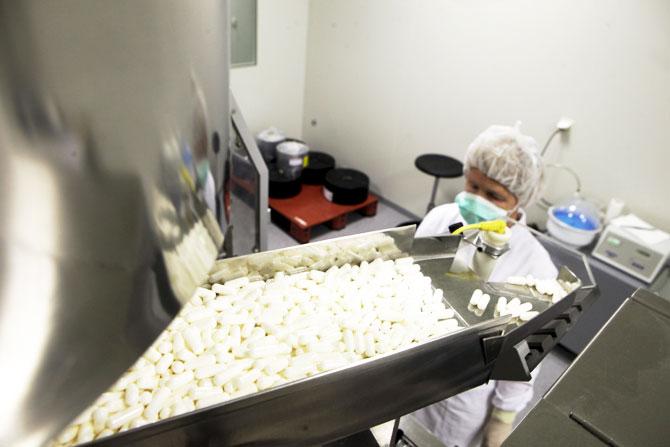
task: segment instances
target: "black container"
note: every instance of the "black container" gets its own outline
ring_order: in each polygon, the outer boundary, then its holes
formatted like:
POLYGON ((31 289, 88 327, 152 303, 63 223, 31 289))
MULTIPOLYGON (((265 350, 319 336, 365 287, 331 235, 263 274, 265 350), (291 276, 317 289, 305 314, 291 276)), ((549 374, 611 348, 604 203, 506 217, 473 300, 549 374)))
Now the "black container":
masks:
POLYGON ((369 191, 369 179, 367 175, 359 171, 351 169, 333 169, 326 173, 323 190, 325 198, 333 203, 345 205, 353 205, 361 203, 367 199, 369 191))
POLYGON ((335 168, 335 159, 328 154, 321 152, 310 151, 307 165, 302 172, 302 179, 303 183, 308 184, 322 185, 325 181, 326 174, 331 170, 335 168))
POLYGON ((269 182, 269 197, 280 199, 293 197, 297 195, 301 192, 302 186, 300 177, 293 179, 287 177, 281 173, 280 173, 275 164, 268 164, 269 182))

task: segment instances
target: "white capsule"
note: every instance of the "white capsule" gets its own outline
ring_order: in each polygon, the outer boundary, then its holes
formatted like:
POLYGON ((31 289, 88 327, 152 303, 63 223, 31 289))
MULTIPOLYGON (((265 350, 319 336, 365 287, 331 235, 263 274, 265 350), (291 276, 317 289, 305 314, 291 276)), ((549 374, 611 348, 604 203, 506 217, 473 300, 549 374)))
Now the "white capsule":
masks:
POLYGON ((239 278, 228 281, 224 284, 233 287, 240 288, 249 284, 250 282, 249 278, 245 276, 239 278))
POLYGON ((216 283, 212 285, 212 289, 211 290, 217 294, 222 295, 230 295, 236 293, 238 289, 239 288, 231 286, 229 285, 216 283))
POLYGON ((99 407, 92 413, 93 425, 94 431, 97 433, 105 428, 107 419, 109 415, 108 410, 103 407, 99 407))
POLYGON ((513 285, 519 285, 523 286, 526 285, 526 278, 522 276, 510 276, 507 280, 506 282, 513 285))
POLYGON ((141 417, 139 417, 137 418, 132 420, 130 424, 130 428, 138 428, 142 426, 147 425, 149 422, 141 417))
POLYGON ((64 430, 57 438, 58 442, 65 444, 69 443, 74 440, 78 433, 79 429, 79 425, 71 425, 64 430))
POLYGON ((236 398, 247 395, 252 394, 258 391, 258 389, 256 385, 255 384, 251 384, 246 387, 237 391, 230 396, 230 398, 236 398))
POLYGON ((204 379, 212 377, 220 373, 226 369, 228 365, 222 364, 215 364, 211 365, 205 366, 196 369, 195 374, 196 379, 204 379))
POLYGON ((290 354, 291 348, 287 345, 282 343, 273 345, 261 346, 251 349, 250 349, 249 353, 250 357, 255 358, 260 358, 275 357, 284 354, 290 354))
POLYGON ((445 308, 435 313, 435 317, 439 320, 444 320, 453 318, 455 314, 453 310, 451 309, 447 309, 445 308))
POLYGON ((178 332, 173 334, 172 341, 172 352, 175 353, 179 352, 185 349, 186 347, 182 334, 178 332))
MULTIPOLYGON (((216 317, 212 315, 212 316, 207 317, 197 320, 192 323, 192 327, 196 327, 200 329, 203 333, 204 338, 204 332, 208 330, 213 331, 217 326, 217 321, 216 317)), ((211 332, 210 335, 211 338, 211 332)))
POLYGON ((518 306, 518 310, 520 314, 526 312, 531 311, 533 307, 531 302, 525 302, 518 306))
POLYGON ((469 306, 475 307, 478 305, 480 298, 485 294, 479 289, 475 289, 473 293, 469 302, 469 306))
POLYGON ((260 370, 253 369, 249 371, 239 375, 233 379, 233 383, 237 389, 242 389, 249 385, 253 383, 260 378, 262 374, 260 370))
POLYGON ((153 396, 151 401, 144 411, 143 415, 150 421, 156 417, 170 396, 171 392, 170 388, 164 387, 158 389, 153 396))
POLYGON ((507 298, 503 296, 502 296, 498 298, 496 306, 495 311, 497 314, 501 314, 505 309, 507 305, 507 298))
POLYGON ((156 367, 155 369, 156 373, 163 375, 167 375, 168 371, 174 360, 173 354, 167 353, 162 356, 160 360, 156 363, 156 367))
POLYGON ((377 316, 379 320, 393 322, 400 322, 404 321, 404 317, 401 312, 390 309, 379 309, 377 316))
POLYGON ((175 355, 175 357, 186 364, 189 362, 194 361, 197 357, 194 353, 187 349, 182 349, 184 350, 178 351, 175 355))
POLYGON ((230 396, 222 392, 215 395, 208 396, 197 400, 195 405, 197 409, 204 408, 224 402, 230 400, 230 396))
POLYGON ((214 381, 215 385, 220 386, 224 385, 235 378, 240 375, 249 367, 242 363, 234 363, 227 366, 221 371, 214 376, 214 381))
POLYGON ((156 363, 161 357, 161 353, 153 347, 151 347, 145 352, 144 357, 152 363, 156 363))
POLYGON ((278 357, 273 359, 267 364, 264 369, 265 372, 270 375, 274 375, 279 373, 286 368, 289 364, 288 358, 284 357, 278 357))
POLYGON ((187 346, 191 351, 197 355, 202 353, 204 351, 204 347, 202 342, 200 329, 193 327, 184 330, 183 337, 187 346))
POLYGON ((177 374, 181 374, 185 369, 185 365, 182 361, 176 360, 171 364, 170 369, 172 373, 177 374))
POLYGON ((172 351, 172 343, 168 342, 169 341, 165 341, 159 344, 157 349, 161 354, 165 354, 173 352, 172 351))
POLYGON ((537 311, 525 311, 527 312, 522 312, 519 317, 521 321, 523 321, 525 322, 530 320, 539 314, 538 313, 537 311))
POLYGON ((196 290, 195 294, 200 297, 206 302, 212 300, 216 298, 216 292, 212 290, 207 289, 200 287, 199 286, 196 290))
POLYGON ((140 392, 138 386, 132 382, 125 390, 125 401, 128 406, 132 406, 136 405, 139 401, 139 396, 140 392))
POLYGON ((479 299, 477 303, 476 304, 477 308, 481 311, 485 311, 485 310, 488 305, 490 301, 490 295, 486 294, 483 294, 479 299))
POLYGON ((117 412, 125 408, 125 402, 120 398, 107 402, 104 406, 104 407, 110 414, 113 413, 117 412))
POLYGON ((373 357, 375 354, 375 341, 373 335, 369 333, 368 332, 365 336, 365 355, 369 357, 373 357))
POLYGON ((144 407, 140 404, 128 408, 124 410, 109 416, 107 425, 111 430, 116 430, 132 420, 138 417, 143 413, 144 407))
POLYGON ((111 435, 115 433, 111 430, 109 429, 105 429, 99 433, 96 437, 95 440, 100 439, 111 435))
POLYGON ((152 393, 148 391, 145 391, 140 394, 140 403, 146 406, 147 405, 151 402, 152 398, 152 393))
POLYGON ((91 423, 87 422, 88 423, 81 424, 78 431, 76 441, 77 444, 88 442, 92 441, 94 439, 95 435, 94 429, 91 423))
POLYGON ((181 387, 193 381, 194 377, 193 371, 188 370, 180 374, 174 375, 167 380, 166 386, 173 390, 181 387))

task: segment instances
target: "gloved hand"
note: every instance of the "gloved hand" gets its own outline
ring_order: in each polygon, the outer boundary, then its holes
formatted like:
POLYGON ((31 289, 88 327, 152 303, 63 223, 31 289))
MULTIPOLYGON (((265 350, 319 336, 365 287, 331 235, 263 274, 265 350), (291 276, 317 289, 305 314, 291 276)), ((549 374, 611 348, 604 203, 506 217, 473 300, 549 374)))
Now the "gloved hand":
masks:
POLYGON ((514 420, 516 416, 516 412, 512 411, 505 411, 494 407, 488 420, 483 430, 483 447, 500 447, 502 444, 512 431, 514 420))

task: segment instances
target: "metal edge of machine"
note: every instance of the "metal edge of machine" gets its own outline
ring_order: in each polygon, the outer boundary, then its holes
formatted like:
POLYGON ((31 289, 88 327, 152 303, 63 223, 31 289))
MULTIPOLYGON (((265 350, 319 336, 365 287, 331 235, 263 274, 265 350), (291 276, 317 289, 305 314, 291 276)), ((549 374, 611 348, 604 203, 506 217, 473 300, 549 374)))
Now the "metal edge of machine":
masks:
MULTIPOLYGON (((255 231, 252 235, 253 240, 250 249, 245 248, 243 252, 264 252, 267 248, 267 235, 269 219, 268 211, 268 198, 269 176, 267 167, 243 116, 242 112, 231 90, 229 94, 230 102, 231 132, 231 144, 236 144, 233 134, 238 136, 249 158, 250 166, 257 174, 254 199, 256 203, 253 211, 255 215, 253 221, 256 225, 255 231)), ((243 229, 236 230, 232 229, 235 240, 227 256, 236 255, 235 248, 238 244, 239 234, 243 229)), ((234 164, 230 163, 230 169, 235 170, 234 164)), ((232 150, 229 156, 233 156, 232 150)), ((232 171, 231 176, 236 174, 232 171)), ((237 206, 233 202, 232 206, 237 206)))

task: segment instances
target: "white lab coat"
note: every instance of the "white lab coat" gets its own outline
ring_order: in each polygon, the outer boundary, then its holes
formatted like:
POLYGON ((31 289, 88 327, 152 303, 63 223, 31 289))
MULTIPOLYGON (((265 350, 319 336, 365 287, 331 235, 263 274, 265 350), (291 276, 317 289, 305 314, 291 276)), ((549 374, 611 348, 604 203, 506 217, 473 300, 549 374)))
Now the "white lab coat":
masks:
MULTIPOLYGON (((482 438, 478 436, 485 424, 492 405, 505 411, 520 411, 528 404, 533 394, 533 380, 528 382, 491 381, 485 384, 419 410, 412 414, 448 447, 469 447, 482 438)), ((504 281, 510 276, 520 276, 531 275, 536 278, 545 279, 557 277, 557 270, 547 252, 525 227, 516 225, 511 227, 510 249, 497 263, 489 279, 492 282, 504 281)), ((448 234, 450 225, 457 222, 464 222, 456 204, 447 204, 435 208, 428 213, 417 230, 416 237, 434 236, 448 234)), ((463 247, 469 251, 466 256, 471 260, 475 247, 463 247)), ((537 367, 533 374, 533 379, 539 370, 537 367)), ((524 213, 520 222, 525 223, 524 213)))

